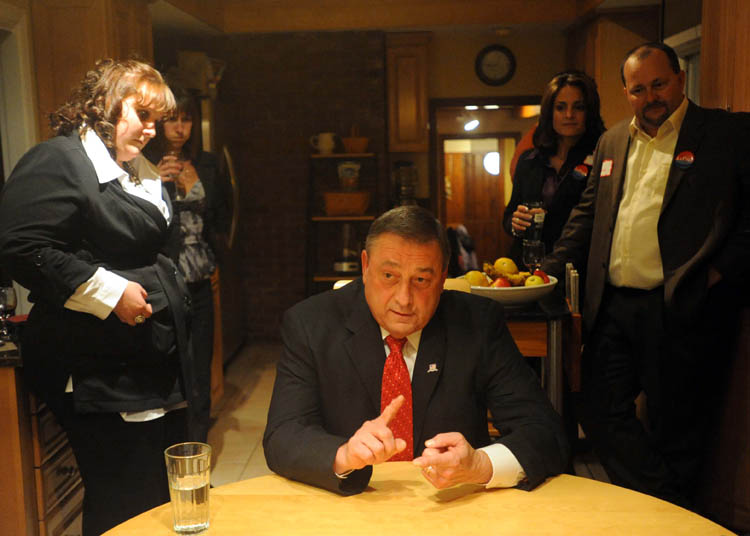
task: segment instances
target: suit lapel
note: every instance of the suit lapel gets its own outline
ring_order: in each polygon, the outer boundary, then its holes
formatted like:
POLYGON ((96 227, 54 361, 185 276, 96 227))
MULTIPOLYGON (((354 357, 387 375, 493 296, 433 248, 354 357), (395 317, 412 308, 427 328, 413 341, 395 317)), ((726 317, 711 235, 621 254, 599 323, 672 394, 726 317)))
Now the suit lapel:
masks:
POLYGON ((688 151, 694 155, 697 154, 702 138, 704 115, 703 110, 691 102, 689 102, 685 117, 682 124, 673 156, 673 160, 670 170, 665 190, 661 209, 661 213, 663 213, 690 168, 682 169, 674 164, 674 158, 683 152, 688 151))
MULTIPOLYGON (((134 206, 139 210, 143 212, 158 226, 160 231, 164 232, 169 225, 164 216, 156 206, 152 203, 135 195, 127 193, 122 187, 118 180, 114 180, 107 183, 119 192, 116 192, 130 204, 134 206)), ((171 215, 171 204, 170 206, 170 213, 171 215)))
MULTIPOLYGON (((103 192, 108 190, 128 204, 136 207, 139 211, 143 211, 158 227, 161 233, 166 230, 168 223, 157 207, 148 201, 127 193, 117 179, 113 179, 100 185, 100 191, 103 192)), ((95 167, 87 155, 77 129, 68 134, 68 139, 72 142, 81 155, 94 180, 99 182, 95 167)), ((169 206, 170 215, 172 215, 172 208, 168 196, 162 188, 162 196, 169 206)))
POLYGON ((631 139, 628 128, 625 131, 626 136, 619 142, 614 153, 612 175, 610 183, 611 190, 609 196, 611 211, 614 220, 622 195, 626 173, 627 161, 631 139))
POLYGON ((443 372, 445 363, 446 339, 445 328, 438 311, 423 330, 412 378, 412 392, 415 451, 417 443, 421 438, 429 402, 443 372))
POLYGON ((345 288, 337 292, 352 291, 356 293, 353 299, 354 306, 344 325, 353 335, 344 343, 344 349, 353 366, 357 372, 376 411, 376 414, 380 414, 380 399, 383 369, 386 357, 379 328, 372 315, 365 300, 362 283, 359 279, 346 287, 354 285, 360 288, 345 288))

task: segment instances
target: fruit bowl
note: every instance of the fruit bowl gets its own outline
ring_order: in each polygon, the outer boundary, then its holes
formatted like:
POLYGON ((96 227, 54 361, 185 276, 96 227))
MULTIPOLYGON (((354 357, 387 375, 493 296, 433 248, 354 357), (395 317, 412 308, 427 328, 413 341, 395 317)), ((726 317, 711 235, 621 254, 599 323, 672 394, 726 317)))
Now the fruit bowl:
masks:
POLYGON ((471 286, 471 293, 486 297, 500 302, 506 305, 519 305, 534 302, 553 291, 558 279, 553 276, 549 276, 550 282, 545 284, 530 286, 508 287, 493 287, 471 286))

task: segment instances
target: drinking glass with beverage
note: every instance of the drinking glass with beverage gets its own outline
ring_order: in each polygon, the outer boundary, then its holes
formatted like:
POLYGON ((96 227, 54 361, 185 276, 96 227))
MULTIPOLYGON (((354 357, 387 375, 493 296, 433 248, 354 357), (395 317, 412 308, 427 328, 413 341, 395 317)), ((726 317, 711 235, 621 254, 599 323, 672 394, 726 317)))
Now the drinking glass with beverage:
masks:
POLYGON ((178 199, 185 196, 184 188, 181 184, 180 177, 183 167, 180 151, 174 150, 169 150, 164 155, 162 159, 162 163, 170 166, 173 170, 161 178, 166 181, 170 181, 174 182, 175 187, 178 199))
POLYGON ((174 523, 174 530, 180 534, 193 534, 205 531, 209 526, 209 497, 211 454, 211 448, 208 444, 196 442, 187 442, 173 445, 165 450, 165 456, 174 523))
POLYGON ((529 272, 533 274, 537 270, 540 268, 544 260, 545 252, 545 244, 540 240, 523 240, 522 245, 522 261, 527 267, 529 272))
POLYGON ((10 340, 10 335, 7 328, 7 321, 13 314, 17 305, 17 297, 15 289, 12 287, 0 287, 0 341, 5 341, 10 340))
POLYGON ((542 233, 545 217, 545 213, 542 201, 526 202, 525 205, 532 217, 530 225, 525 231, 523 236, 525 240, 538 241, 542 240, 542 233))

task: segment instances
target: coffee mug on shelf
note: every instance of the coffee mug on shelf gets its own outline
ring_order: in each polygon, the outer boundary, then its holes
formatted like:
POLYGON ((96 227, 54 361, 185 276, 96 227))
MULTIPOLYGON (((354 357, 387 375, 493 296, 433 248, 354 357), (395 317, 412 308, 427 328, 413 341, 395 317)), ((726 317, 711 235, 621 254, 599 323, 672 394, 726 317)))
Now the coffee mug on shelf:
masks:
POLYGON ((321 154, 329 154, 333 153, 335 146, 335 140, 336 134, 332 132, 322 132, 311 137, 309 141, 312 147, 317 150, 321 154))

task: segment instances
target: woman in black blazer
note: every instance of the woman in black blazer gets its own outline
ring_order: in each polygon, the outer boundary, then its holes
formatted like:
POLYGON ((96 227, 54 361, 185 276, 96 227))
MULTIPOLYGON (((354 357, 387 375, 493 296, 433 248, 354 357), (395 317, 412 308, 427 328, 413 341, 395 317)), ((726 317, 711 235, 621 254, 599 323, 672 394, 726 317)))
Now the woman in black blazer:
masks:
POLYGON ((544 212, 544 221, 541 237, 547 252, 552 251, 554 243, 559 237, 571 210, 578 202, 585 185, 592 163, 590 157, 600 136, 604 131, 604 126, 600 113, 600 103, 595 81, 584 73, 577 71, 568 71, 556 75, 548 84, 542 98, 539 123, 533 135, 534 148, 525 152, 519 157, 513 181, 512 195, 504 213, 503 228, 515 237, 509 254, 520 266, 522 262, 522 242, 535 214, 544 212), (541 204, 541 208, 531 208, 529 204, 541 204))
POLYGON ((191 338, 196 365, 196 384, 199 394, 194 413, 193 430, 198 441, 206 441, 210 422, 211 382, 211 364, 213 355, 214 317, 211 277, 217 266, 217 248, 227 224, 228 211, 219 190, 220 173, 217 157, 211 153, 200 150, 198 128, 200 118, 194 97, 180 86, 170 85, 176 100, 176 110, 157 125, 155 138, 144 151, 144 155, 155 164, 170 196, 178 224, 179 236, 172 256, 186 281, 191 293, 193 314, 191 328, 191 338))
POLYGON ((84 482, 83 535, 98 535, 128 518, 169 500, 163 455, 165 446, 188 439, 188 410, 194 399, 194 372, 187 332, 190 299, 187 288, 173 261, 165 254, 172 229, 173 210, 159 180, 139 152, 155 134, 155 123, 174 108, 174 97, 158 72, 142 62, 102 60, 88 73, 69 101, 49 117, 55 137, 32 148, 17 164, 4 188, 0 205, 0 260, 15 280, 29 289, 33 307, 21 336, 24 369, 32 389, 47 403, 66 431, 84 482))

